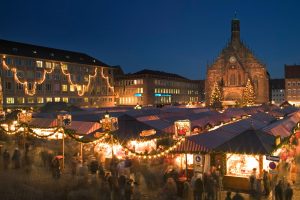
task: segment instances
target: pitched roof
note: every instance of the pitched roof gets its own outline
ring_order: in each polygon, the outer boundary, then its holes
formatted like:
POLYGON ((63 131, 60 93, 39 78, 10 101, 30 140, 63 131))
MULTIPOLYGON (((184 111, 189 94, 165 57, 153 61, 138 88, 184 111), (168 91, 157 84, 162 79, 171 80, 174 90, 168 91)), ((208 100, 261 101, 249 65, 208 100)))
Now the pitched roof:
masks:
POLYGON ((252 129, 248 129, 222 144, 213 150, 223 152, 237 153, 254 154, 260 154, 265 155, 270 153, 275 147, 275 136, 268 134, 264 132, 252 129))
POLYGON ((162 71, 158 71, 146 69, 143 69, 143 70, 133 73, 133 75, 155 75, 169 77, 177 78, 182 79, 188 80, 188 79, 182 76, 176 74, 164 72, 162 71))
POLYGON ((285 78, 300 78, 300 65, 285 65, 285 78))
POLYGON ((0 39, 0 53, 3 54, 13 55, 20 56, 35 58, 45 59, 50 60, 61 61, 74 63, 83 64, 102 66, 109 66, 101 61, 88 55, 84 53, 58 49, 41 46, 36 45, 17 42, 0 39))

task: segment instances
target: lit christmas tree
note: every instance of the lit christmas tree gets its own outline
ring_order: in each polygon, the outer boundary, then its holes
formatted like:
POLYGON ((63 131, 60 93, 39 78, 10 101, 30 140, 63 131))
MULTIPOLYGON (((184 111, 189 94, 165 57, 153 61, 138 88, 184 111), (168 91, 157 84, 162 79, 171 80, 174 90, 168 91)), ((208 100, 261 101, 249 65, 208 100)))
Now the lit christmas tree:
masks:
POLYGON ((250 79, 248 79, 247 82, 246 86, 243 91, 243 105, 246 106, 250 106, 254 104, 255 102, 255 94, 253 85, 251 83, 250 79))
POLYGON ((217 108, 218 107, 222 107, 222 91, 218 83, 216 82, 215 82, 213 91, 211 97, 211 101, 210 106, 217 108))

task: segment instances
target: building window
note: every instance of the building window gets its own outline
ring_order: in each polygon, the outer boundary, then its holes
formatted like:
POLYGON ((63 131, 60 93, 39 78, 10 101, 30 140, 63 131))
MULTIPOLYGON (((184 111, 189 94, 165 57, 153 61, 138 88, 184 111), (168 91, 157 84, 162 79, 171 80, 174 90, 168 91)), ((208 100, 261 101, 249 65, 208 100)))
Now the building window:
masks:
POLYGON ((5 89, 7 90, 11 90, 12 88, 12 83, 10 82, 5 82, 5 89))
POLYGON ((289 82, 286 84, 289 86, 291 86, 291 83, 289 82))
POLYGON ((54 100, 56 102, 60 102, 60 97, 55 97, 54 100))
POLYGON ((34 78, 34 74, 33 71, 27 71, 26 74, 27 78, 32 79, 34 78))
POLYGON ((17 90, 23 90, 23 85, 21 83, 17 83, 16 86, 17 90))
POLYGON ((37 97, 37 103, 41 103, 40 104, 44 103, 44 101, 43 97, 37 97))
POLYGON ((58 84, 54 84, 54 91, 60 91, 60 85, 58 84))
POLYGON ((88 103, 88 98, 85 97, 84 100, 85 103, 88 103))
POLYGON ((68 70, 68 66, 66 64, 62 64, 61 66, 62 70, 67 71, 68 70))
POLYGON ((36 72, 36 77, 37 79, 41 79, 42 77, 42 73, 39 71, 36 72))
POLYGON ((230 85, 235 85, 236 79, 234 74, 231 74, 230 77, 230 85))
POLYGON ((67 92, 68 90, 68 86, 64 84, 63 86, 62 84, 62 90, 63 92, 67 92))
POLYGON ((6 99, 6 103, 9 104, 14 104, 14 97, 7 97, 6 99))
POLYGON ((52 68, 52 63, 50 62, 46 62, 46 64, 45 68, 50 69, 52 68))
POLYGON ((41 68, 43 68, 43 61, 36 61, 36 67, 41 68))
POLYGON ((28 97, 27 100, 28 103, 31 104, 35 103, 34 98, 32 97, 28 97))
POLYGON ((29 82, 28 85, 28 90, 32 90, 33 88, 33 86, 31 82, 29 82))
POLYGON ((43 89, 42 85, 37 85, 36 87, 38 91, 42 91, 42 87, 43 89))
POLYGON ((67 97, 63 97, 63 100, 62 98, 63 102, 68 103, 68 98, 67 97))
POLYGON ((46 74, 46 80, 51 80, 51 74, 46 74))
POLYGON ((7 70, 6 73, 7 78, 8 77, 12 77, 13 75, 12 71, 11 70, 7 70))
POLYGON ((24 104, 25 102, 25 98, 23 97, 18 97, 17 99, 17 103, 20 104, 24 104))
POLYGON ((60 74, 56 73, 54 74, 54 78, 52 79, 56 80, 60 80, 60 74))
POLYGON ((70 91, 73 92, 75 91, 75 89, 74 85, 70 85, 70 91))
POLYGON ((51 91, 52 89, 52 85, 50 84, 46 84, 46 91, 51 91))
POLYGON ((46 97, 46 102, 52 102, 52 97, 46 97))

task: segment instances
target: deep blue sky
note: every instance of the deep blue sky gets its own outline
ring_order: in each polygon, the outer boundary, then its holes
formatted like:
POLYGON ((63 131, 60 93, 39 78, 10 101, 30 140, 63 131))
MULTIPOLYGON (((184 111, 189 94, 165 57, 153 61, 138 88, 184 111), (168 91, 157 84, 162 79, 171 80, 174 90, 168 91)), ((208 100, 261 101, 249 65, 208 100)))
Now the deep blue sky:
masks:
POLYGON ((1 22, 0 33, 0 38, 10 40, 87 53, 110 65, 120 65, 126 73, 133 72, 146 68, 180 74, 192 79, 204 79, 206 71, 206 64, 214 59, 230 38, 230 23, 236 9, 237 16, 241 21, 241 37, 250 47, 258 58, 266 64, 272 78, 283 77, 284 64, 300 64, 300 1, 254 0, 250 1, 242 0, 197 1, 181 0, 118 0, 96 1, 80 0, 50 0, 46 1, 38 0, 2 0, 0 15, 1 22))

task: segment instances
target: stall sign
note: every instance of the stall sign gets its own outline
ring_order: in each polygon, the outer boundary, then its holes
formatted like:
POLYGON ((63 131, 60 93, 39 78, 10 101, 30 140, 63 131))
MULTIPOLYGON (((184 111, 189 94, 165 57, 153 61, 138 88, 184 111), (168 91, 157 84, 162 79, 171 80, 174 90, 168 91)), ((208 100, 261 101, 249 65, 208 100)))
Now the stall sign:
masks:
POLYGON ((194 172, 202 172, 202 155, 198 154, 194 155, 193 163, 194 165, 194 172))
POLYGON ((269 170, 269 173, 274 175, 279 173, 278 172, 277 170, 276 170, 269 170))
POLYGON ((268 160, 278 162, 280 161, 280 157, 276 156, 266 155, 266 160, 268 160))
POLYGON ((270 162, 269 164, 269 168, 273 170, 276 169, 276 163, 274 162, 270 162))
POLYGON ((156 134, 156 130, 152 129, 148 130, 143 130, 140 134, 140 136, 145 136, 143 137, 154 135, 156 134))
POLYGON ((191 124, 190 120, 177 120, 179 121, 175 121, 175 135, 176 137, 185 136, 190 136, 191 132, 191 124))

